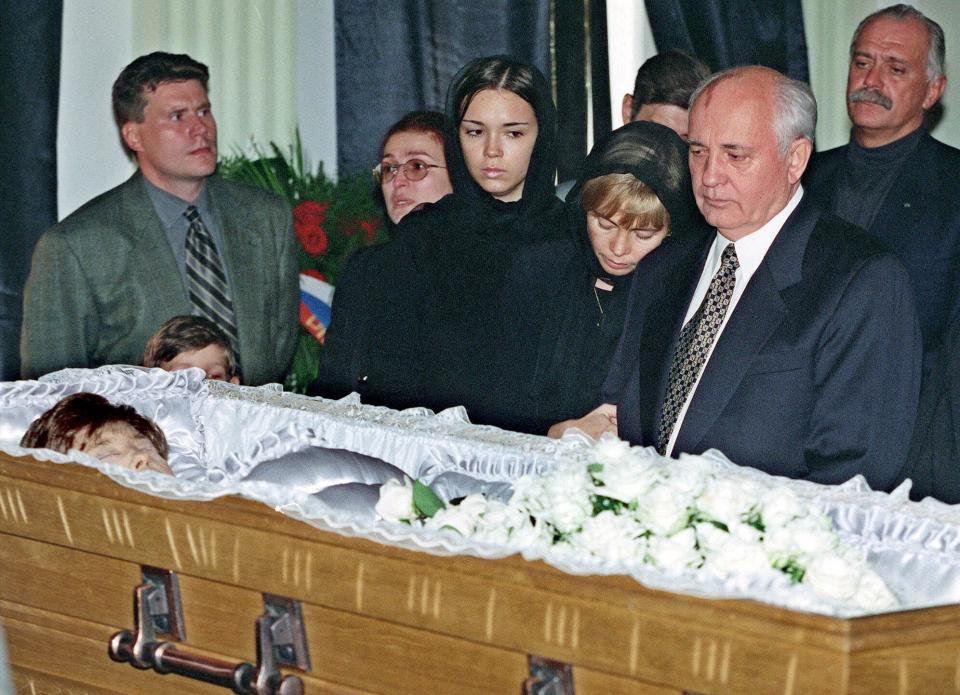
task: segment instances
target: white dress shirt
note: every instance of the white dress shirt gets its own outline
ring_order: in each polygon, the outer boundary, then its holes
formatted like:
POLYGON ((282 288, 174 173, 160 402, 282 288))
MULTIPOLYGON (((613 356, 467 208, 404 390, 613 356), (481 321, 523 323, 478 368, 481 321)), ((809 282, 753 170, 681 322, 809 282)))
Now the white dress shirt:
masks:
POLYGON ((787 219, 799 203, 803 194, 802 185, 797 190, 785 207, 760 228, 735 242, 731 241, 717 232, 702 270, 699 282, 689 305, 684 321, 684 325, 691 319, 704 300, 712 280, 720 267, 722 254, 728 244, 734 243, 739 265, 735 275, 735 286, 724 318, 715 336, 703 365, 679 413, 666 448, 666 455, 670 456, 687 411, 716 344, 746 287, 787 219))

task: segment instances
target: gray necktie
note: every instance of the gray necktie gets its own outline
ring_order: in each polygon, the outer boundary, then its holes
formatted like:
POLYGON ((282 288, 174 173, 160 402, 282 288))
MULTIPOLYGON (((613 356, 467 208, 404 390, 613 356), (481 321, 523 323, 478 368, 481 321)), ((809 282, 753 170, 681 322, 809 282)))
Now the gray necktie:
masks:
POLYGON ((657 451, 664 455, 673 430, 680 412, 704 364, 728 309, 736 280, 735 274, 739 264, 734 244, 730 243, 723 251, 720 267, 712 279, 702 303, 690 320, 683 326, 676 346, 668 380, 657 436, 657 451))
POLYGON ((196 207, 191 205, 183 212, 189 223, 186 241, 186 265, 188 294, 196 313, 208 319, 221 328, 228 337, 235 348, 237 347, 237 335, 233 307, 227 280, 215 245, 209 231, 204 224, 196 207))

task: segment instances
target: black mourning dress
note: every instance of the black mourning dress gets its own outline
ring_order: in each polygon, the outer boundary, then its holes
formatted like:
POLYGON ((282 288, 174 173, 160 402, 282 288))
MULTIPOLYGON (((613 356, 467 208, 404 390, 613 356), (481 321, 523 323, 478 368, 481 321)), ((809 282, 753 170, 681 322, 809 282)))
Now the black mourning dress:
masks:
MULTIPOLYGON (((490 372, 496 353, 504 347, 495 343, 495 323, 500 285, 512 252, 524 245, 555 239, 566 233, 561 220, 564 205, 554 196, 556 114, 547 80, 534 68, 536 93, 533 106, 537 119, 538 131, 520 201, 507 203, 494 199, 473 180, 467 169, 459 138, 458 105, 454 103, 454 85, 448 93, 446 109, 450 125, 446 140, 446 159, 454 193, 419 213, 402 219, 397 244, 405 253, 403 286, 393 290, 402 294, 407 305, 401 308, 403 341, 415 343, 403 364, 408 390, 403 400, 437 409, 464 404, 472 416, 481 409, 490 385, 490 372)), ((395 326, 399 320, 394 315, 389 321, 395 326)), ((459 83, 463 70, 451 84, 459 83)))
POLYGON ((635 272, 643 272, 643 260, 631 275, 613 278, 604 272, 591 247, 586 224, 586 213, 579 205, 580 190, 589 179, 612 173, 629 173, 650 186, 667 208, 671 221, 671 232, 662 245, 676 244, 706 231, 692 195, 685 143, 670 129, 651 122, 634 122, 614 131, 594 147, 585 163, 585 171, 567 197, 564 219, 571 232, 565 239, 524 248, 515 252, 501 292, 501 312, 498 326, 497 403, 480 418, 506 428, 542 434, 555 422, 584 415, 599 404, 600 391, 624 325, 630 283, 635 272))

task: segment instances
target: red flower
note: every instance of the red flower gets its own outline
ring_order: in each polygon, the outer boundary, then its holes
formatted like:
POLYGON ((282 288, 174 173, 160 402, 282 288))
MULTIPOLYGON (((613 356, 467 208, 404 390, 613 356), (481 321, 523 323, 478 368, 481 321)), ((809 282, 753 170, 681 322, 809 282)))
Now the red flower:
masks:
POLYGON ((377 233, 379 229, 379 220, 376 218, 368 220, 362 220, 358 223, 363 232, 366 244, 373 244, 376 239, 377 233))
POLYGON ((297 205, 293 210, 295 232, 305 251, 312 256, 320 256, 327 251, 329 243, 328 237, 322 226, 326 218, 329 203, 321 203, 311 200, 307 200, 297 205))
POLYGON ((308 276, 324 282, 328 282, 326 276, 322 273, 317 270, 313 269, 308 269, 300 271, 302 275, 306 275, 308 276))

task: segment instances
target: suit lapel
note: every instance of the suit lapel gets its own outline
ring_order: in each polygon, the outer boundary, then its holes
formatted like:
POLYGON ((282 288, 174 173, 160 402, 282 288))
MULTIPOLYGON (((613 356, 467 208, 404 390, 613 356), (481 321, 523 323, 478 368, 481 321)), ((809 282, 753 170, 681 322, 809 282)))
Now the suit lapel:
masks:
POLYGON ((800 281, 804 251, 819 214, 811 201, 804 200, 787 220, 742 294, 707 363, 683 421, 675 445, 675 451, 696 451, 705 436, 718 420, 746 374, 754 357, 779 327, 788 312, 780 292, 800 281))
POLYGON ((159 297, 161 303, 173 306, 180 306, 189 302, 177 263, 160 220, 146 190, 139 170, 123 185, 121 204, 125 221, 120 230, 130 244, 130 256, 142 259, 145 271, 141 277, 141 281, 152 286, 152 291, 148 295, 159 297))
POLYGON ((211 205, 218 219, 223 241, 223 262, 228 274, 241 349, 251 346, 250 338, 262 329, 263 316, 253 316, 260 303, 259 296, 264 286, 264 273, 276 269, 265 269, 259 264, 250 264, 250 258, 262 259, 273 258, 273 254, 263 254, 258 249, 262 240, 252 231, 265 226, 251 219, 252 212, 249 206, 215 176, 211 176, 207 181, 211 198, 211 205))

